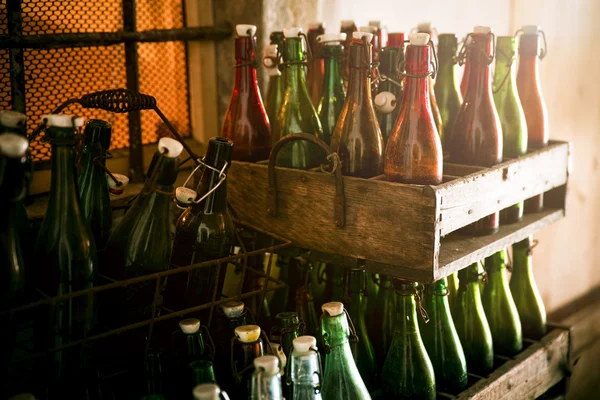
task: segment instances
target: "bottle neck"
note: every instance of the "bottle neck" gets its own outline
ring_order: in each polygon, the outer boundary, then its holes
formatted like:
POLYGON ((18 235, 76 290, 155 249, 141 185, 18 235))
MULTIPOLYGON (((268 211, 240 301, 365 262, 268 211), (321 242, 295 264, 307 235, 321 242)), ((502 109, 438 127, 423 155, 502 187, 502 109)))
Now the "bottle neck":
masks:
POLYGON ((322 319, 323 338, 325 346, 333 353, 334 352, 338 353, 345 358, 349 351, 351 359, 351 351, 349 343, 350 331, 347 317, 345 313, 341 314, 336 316, 324 316, 322 319))
POLYGON ((430 58, 430 51, 429 46, 418 46, 408 45, 406 52, 406 58, 405 69, 407 74, 413 76, 408 76, 405 80, 405 85, 402 108, 417 104, 421 106, 422 110, 431 113, 429 85, 427 73, 429 72, 430 58))
POLYGON ((531 244, 530 238, 518 243, 513 246, 513 275, 525 275, 531 279, 533 279, 532 257, 530 248, 531 244))
POLYGON ((491 96, 491 72, 489 66, 489 58, 491 55, 491 39, 489 35, 481 34, 471 34, 472 43, 467 51, 467 55, 469 64, 469 69, 467 89, 465 96, 465 102, 472 102, 477 98, 481 96, 491 96))
MULTIPOLYGON (((194 203, 194 206, 203 210, 204 214, 222 213, 227 210, 227 185, 226 180, 220 184, 218 188, 211 193, 200 203, 194 203)), ((199 183, 197 191, 198 195, 202 196, 207 193, 220 183, 219 173, 215 171, 206 168, 199 183)))
POLYGON ((536 35, 521 35, 519 43, 519 76, 525 78, 524 80, 532 83, 537 84, 539 77, 539 37, 536 35))
POLYGON ((341 72, 341 57, 343 54, 343 48, 340 44, 336 46, 323 46, 324 70, 324 80, 323 93, 332 93, 336 91, 336 88, 341 87, 343 88, 343 84, 341 72))
POLYGON ((286 38, 284 42, 284 50, 283 55, 285 88, 295 91, 300 90, 303 86, 305 90, 306 88, 305 55, 302 44, 302 40, 299 38, 286 38))
POLYGON ((355 104, 372 104, 371 97, 371 45, 366 46, 361 42, 353 41, 350 47, 350 60, 349 58, 350 74, 348 84, 348 91, 347 98, 355 104))
POLYGON ((68 210, 77 207, 79 201, 75 181, 75 158, 73 145, 59 144, 61 145, 52 144, 52 162, 51 187, 49 197, 49 201, 48 210, 55 210, 59 209, 63 210, 68 210))
POLYGON ((494 75, 494 89, 496 93, 508 93, 516 96, 517 91, 515 78, 514 57, 515 53, 514 38, 511 37, 506 40, 499 40, 505 38, 499 38, 497 48, 496 61, 494 75))
POLYGON ((436 85, 440 85, 453 88, 458 92, 457 78, 456 73, 457 69, 456 52, 456 46, 448 49, 440 49, 438 53, 438 60, 439 64, 438 69, 436 80, 436 85))
POLYGON ((255 37, 236 37, 235 39, 236 75, 234 91, 246 93, 249 92, 254 92, 258 93, 258 85, 256 71, 255 51, 256 47, 256 41, 255 37))
POLYGON ((406 285, 402 284, 397 288, 396 319, 395 330, 400 331, 406 335, 416 334, 418 331, 418 325, 416 309, 415 289, 413 285, 406 285))

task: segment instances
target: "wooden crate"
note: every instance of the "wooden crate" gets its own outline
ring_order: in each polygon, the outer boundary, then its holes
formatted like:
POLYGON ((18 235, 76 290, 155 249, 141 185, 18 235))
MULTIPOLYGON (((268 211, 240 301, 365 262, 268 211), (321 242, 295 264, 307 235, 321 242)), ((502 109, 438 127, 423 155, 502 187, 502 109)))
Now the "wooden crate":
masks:
POLYGON ((437 186, 398 184, 385 181, 382 176, 364 179, 320 172, 274 167, 269 184, 269 165, 259 163, 233 162, 228 174, 229 202, 239 219, 291 240, 296 246, 308 249, 320 260, 347 266, 359 265, 380 273, 425 282, 437 280, 534 233, 565 215, 566 190, 569 173, 570 144, 553 140, 547 147, 489 168, 446 163, 444 167, 444 182, 437 186), (480 237, 464 236, 453 232, 492 213, 541 193, 545 193, 545 210, 539 213, 527 214, 521 222, 501 227, 497 234, 480 237))

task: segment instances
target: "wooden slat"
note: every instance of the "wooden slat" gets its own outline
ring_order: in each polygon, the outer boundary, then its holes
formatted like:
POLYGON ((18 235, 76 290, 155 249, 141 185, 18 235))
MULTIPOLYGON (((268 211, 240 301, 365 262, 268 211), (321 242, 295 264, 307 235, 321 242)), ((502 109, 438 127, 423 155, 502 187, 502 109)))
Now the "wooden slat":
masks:
POLYGON ((533 344, 514 359, 507 362, 494 371, 488 378, 481 380, 458 396, 457 399, 491 400, 500 399, 533 399, 541 395, 565 377, 565 368, 568 364, 569 335, 568 330, 554 329, 537 343, 533 344))
POLYGON ((519 158, 496 166, 476 174, 472 174, 462 179, 449 182, 435 187, 436 194, 441 198, 441 204, 439 222, 440 235, 445 235, 497 211, 523 200, 565 184, 568 178, 568 169, 570 149, 568 143, 558 143, 551 144, 546 148, 519 158))
POLYGON ((444 174, 448 174, 453 175, 464 177, 481 171, 488 168, 480 166, 475 166, 445 162, 443 168, 444 174))

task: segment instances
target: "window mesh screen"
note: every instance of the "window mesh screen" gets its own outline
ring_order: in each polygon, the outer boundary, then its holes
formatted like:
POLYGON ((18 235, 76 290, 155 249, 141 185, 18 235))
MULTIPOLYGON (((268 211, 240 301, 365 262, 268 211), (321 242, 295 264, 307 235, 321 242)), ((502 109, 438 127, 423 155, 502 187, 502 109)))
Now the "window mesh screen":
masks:
MULTIPOLYGON (((29 134, 34 130, 41 117, 69 98, 100 90, 126 87, 125 46, 121 44, 112 46, 51 49, 24 49, 26 104, 29 134)), ((155 96, 160 108, 184 137, 190 136, 190 129, 185 44, 181 42, 164 42, 160 43, 138 43, 140 92, 155 96)), ((26 0, 21 3, 23 35, 84 33, 89 32, 115 32, 123 29, 122 0, 79 0, 59 1, 26 0)), ((165 29, 180 28, 184 26, 182 0, 137 0, 137 30, 165 29)), ((96 118, 107 120, 113 125, 112 149, 129 147, 128 119, 126 114, 115 114, 99 110, 84 109, 73 105, 65 112, 81 115, 87 119, 96 118)), ((12 109, 11 96, 9 50, 0 49, 0 109, 12 109)), ((168 131, 157 116, 151 111, 142 111, 142 143, 147 144, 156 142, 160 136, 168 135, 168 131)), ((40 137, 30 145, 34 161, 49 160, 50 148, 40 137)), ((5 2, 0 5, 0 34, 7 34, 7 12, 5 2)))

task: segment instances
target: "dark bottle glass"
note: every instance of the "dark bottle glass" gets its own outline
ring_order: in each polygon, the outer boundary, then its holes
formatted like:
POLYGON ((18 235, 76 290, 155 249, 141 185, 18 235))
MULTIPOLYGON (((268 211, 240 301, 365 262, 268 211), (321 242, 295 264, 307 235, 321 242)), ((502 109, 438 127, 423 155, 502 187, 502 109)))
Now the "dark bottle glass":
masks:
POLYGON ((546 313, 544 305, 533 275, 532 256, 533 240, 531 236, 522 241, 518 242, 513 245, 513 268, 510 283, 510 289, 514 299, 519 315, 522 327, 523 336, 531 339, 538 340, 545 335, 547 330, 546 319, 546 313))
POLYGON ((367 313, 367 297, 365 296, 367 289, 367 273, 362 269, 347 269, 345 277, 345 286, 347 290, 344 297, 344 306, 354 324, 358 341, 351 343, 352 352, 356 365, 367 388, 371 391, 375 389, 377 381, 378 368, 374 349, 368 334, 366 321, 367 313))
POLYGON ((213 364, 211 361, 205 360, 196 360, 189 363, 189 368, 191 371, 191 380, 193 384, 193 387, 205 383, 216 383, 216 379, 213 364))
POLYGON ((284 81, 282 77, 281 69, 276 60, 277 55, 283 48, 282 46, 284 37, 282 31, 275 31, 270 34, 270 45, 266 46, 262 53, 264 53, 263 64, 266 68, 269 79, 267 86, 267 92, 265 102, 266 112, 272 129, 274 125, 284 96, 284 81))
POLYGON ((460 283, 456 301, 452 314, 454 319, 454 323, 464 350, 467 362, 467 368, 470 373, 475 373, 484 376, 492 370, 494 359, 494 351, 491 331, 486 316, 481 299, 479 282, 483 275, 480 274, 479 263, 475 263, 459 271, 459 277, 460 283))
POLYGON ((254 359, 254 372, 252 373, 250 399, 253 400, 282 400, 282 385, 278 358, 272 355, 266 355, 254 359))
MULTIPOLYGON (((380 280, 379 274, 376 273, 366 272, 366 290, 363 296, 365 302, 367 303, 366 314, 372 318, 376 315, 377 309, 377 299, 380 287, 379 286, 381 281, 380 280)), ((375 338, 379 337, 380 331, 372 322, 367 324, 367 331, 369 338, 375 338)), ((371 341, 373 345, 374 339, 371 341)))
POLYGON ((336 399, 343 400, 370 400, 371 398, 355 362, 352 353, 350 342, 356 340, 355 334, 350 332, 349 323, 342 302, 329 302, 322 306, 323 313, 321 317, 322 331, 326 356, 322 384, 322 396, 324 400, 336 399))
POLYGON ((179 326, 184 337, 185 343, 184 350, 181 355, 186 365, 193 361, 207 358, 211 358, 211 349, 209 349, 203 334, 200 329, 201 325, 199 319, 195 318, 187 318, 179 322, 179 326))
POLYGON ((271 331, 271 340, 280 344, 287 359, 289 356, 292 349, 292 343, 294 339, 298 337, 301 333, 300 319, 297 312, 283 312, 275 315, 275 325, 271 331))
POLYGON ((431 320, 427 323, 419 320, 421 334, 424 344, 433 366, 435 374, 437 390, 456 394, 465 389, 468 383, 467 370, 465 355, 456 330, 450 310, 448 298, 447 278, 443 278, 431 284, 426 285, 423 297, 423 305, 431 320))
POLYGON ((222 136, 229 139, 235 143, 232 156, 234 160, 254 162, 268 159, 272 144, 271 131, 268 119, 258 86, 256 71, 256 26, 250 25, 236 25, 237 34, 235 41, 236 77, 232 96, 223 123, 222 136))
POLYGON ((342 74, 342 58, 344 54, 344 48, 341 43, 345 41, 346 35, 342 33, 340 34, 327 34, 319 36, 321 44, 321 49, 325 67, 323 84, 317 107, 319 117, 323 130, 323 141, 329 144, 337 121, 344 105, 346 96, 342 74))
POLYGON ((81 204, 81 210, 94 238, 98 253, 101 259, 112 228, 112 209, 110 203, 107 178, 104 168, 111 139, 112 127, 108 122, 101 120, 90 120, 85 124, 83 149, 81 159, 82 171, 78 178, 78 186, 81 204))
POLYGON ((335 127, 330 147, 339 154, 342 165, 342 170, 345 175, 367 178, 379 175, 383 172, 383 141, 371 99, 371 44, 372 34, 360 32, 355 32, 350 47, 349 61, 350 73, 347 96, 344 106, 335 127))
POLYGON ((485 266, 488 281, 483 291, 482 297, 482 301, 492 335, 494 345, 494 349, 496 353, 507 356, 513 356, 522 350, 522 330, 518 312, 509 287, 509 283, 506 270, 506 250, 502 250, 485 259, 485 266))
POLYGON ((376 336, 372 336, 377 358, 379 360, 385 360, 386 356, 391 344, 394 332, 394 328, 397 310, 396 305, 396 298, 395 289, 393 283, 393 278, 381 274, 379 291, 377 297, 374 319, 374 326, 380 334, 376 336))
POLYGON ((433 118, 429 99, 430 89, 428 84, 430 57, 429 35, 424 33, 415 33, 410 35, 410 43, 407 47, 406 56, 406 73, 410 75, 406 77, 403 98, 398 118, 386 147, 385 166, 385 175, 387 180, 404 183, 425 184, 431 184, 436 185, 442 183, 443 157, 441 143, 433 118))
MULTIPOLYGON (((516 46, 514 36, 501 36, 496 39, 496 61, 493 84, 494 90, 494 101, 498 112, 503 134, 503 156, 513 158, 526 154, 527 150, 527 127, 525 117, 518 93, 515 79, 515 69, 514 65, 516 46)), ((522 219, 524 203, 520 202, 501 211, 500 215, 501 223, 515 223, 522 219)))
POLYGON ((417 319, 417 306, 421 307, 418 301, 417 283, 396 279, 395 286, 398 295, 395 328, 392 343, 384 363, 382 373, 382 391, 385 396, 396 399, 436 399, 436 384, 434 370, 422 340, 417 319))
MULTIPOLYGON (((282 51, 284 70, 285 92, 278 115, 273 128, 273 140, 277 141, 290 133, 303 133, 312 134, 319 138, 323 138, 323 131, 317 114, 310 97, 306 84, 304 64, 306 57, 301 36, 302 29, 298 28, 289 28, 284 30, 285 37, 282 51)), ((319 166, 324 157, 323 152, 317 146, 306 141, 295 141, 285 145, 279 152, 277 158, 277 165, 290 168, 307 169, 319 166)))
MULTIPOLYGON (((517 77, 517 84, 518 92, 525 116, 527 127, 527 140, 529 149, 538 149, 544 147, 548 144, 549 134, 548 111, 542 94, 539 76, 539 60, 546 55, 546 49, 540 49, 540 35, 544 35, 539 26, 524 26, 522 29, 523 34, 519 37, 519 65, 517 77)), ((525 212, 540 212, 543 208, 543 194, 525 201, 525 212)))
MULTIPOLYGON (((67 294, 80 290, 88 289, 93 286, 96 273, 96 249, 93 238, 81 211, 75 175, 75 154, 74 149, 77 139, 77 129, 83 125, 83 119, 64 115, 50 115, 44 118, 47 125, 45 136, 50 142, 52 147, 52 169, 51 186, 46 215, 39 232, 35 248, 35 286, 46 295, 53 297, 67 294)), ((86 295, 54 303, 40 308, 34 326, 34 333, 39 351, 49 350, 75 340, 81 339, 93 328, 94 316, 94 306, 86 295)), ((46 378, 50 380, 74 378, 82 366, 79 351, 74 349, 53 353, 44 360, 50 364, 43 366, 46 378)), ((60 395, 72 394, 73 386, 67 385, 60 389, 60 395)))
MULTIPOLYGON (((490 70, 489 66, 493 60, 492 45, 494 38, 490 28, 477 26, 475 32, 470 34, 466 52, 467 58, 470 62, 469 84, 463 103, 457 116, 451 134, 451 140, 447 141, 447 145, 450 155, 450 162, 488 167, 501 162, 503 149, 502 130, 500 122, 492 96, 490 70)), ((499 213, 497 212, 489 216, 483 218, 469 226, 467 230, 471 233, 484 235, 496 232, 499 227, 499 213)))
POLYGON ((317 339, 312 336, 301 336, 293 340, 293 350, 290 357, 289 363, 289 381, 291 381, 292 400, 322 400, 321 392, 322 378, 323 377, 319 352, 317 346, 317 339))
POLYGON ((229 391, 234 399, 239 399, 250 398, 251 388, 251 381, 253 370, 253 363, 255 359, 264 355, 263 342, 260 337, 261 333, 260 327, 253 325, 246 325, 235 328, 235 339, 233 345, 231 363, 231 370, 236 384, 229 391))
MULTIPOLYGON (((374 104, 377 112, 378 120, 384 142, 385 146, 388 141, 397 120, 400 109, 400 103, 402 99, 403 89, 396 84, 387 79, 379 83, 379 92, 374 100, 374 104)), ((400 64, 404 62, 404 54, 403 47, 384 47, 380 53, 380 73, 398 83, 402 82, 402 80, 399 69, 400 64)))
MULTIPOLYGON (((313 284, 310 279, 306 279, 305 284, 298 289, 296 293, 296 311, 300 319, 304 324, 304 333, 317 337, 320 329, 316 312, 314 298, 312 292, 313 288, 313 284)), ((310 276, 311 280, 312 276, 310 276)))
POLYGON ((448 139, 447 135, 451 132, 454 121, 458 113, 462 103, 462 96, 459 89, 456 73, 457 67, 457 38, 455 34, 439 34, 438 59, 438 69, 435 86, 435 94, 446 136, 444 139, 445 143, 448 139))
POLYGON ((323 86, 324 78, 324 60, 321 56, 321 44, 318 40, 318 36, 325 34, 325 29, 322 22, 310 23, 307 35, 307 40, 312 56, 309 62, 307 77, 307 85, 311 99, 315 107, 318 105, 323 86))
MULTIPOLYGON (((148 171, 148 177, 141 192, 123 218, 110 235, 106 252, 106 262, 103 266, 103 273, 109 277, 118 280, 123 280, 167 270, 171 253, 170 210, 171 198, 179 164, 179 156, 183 148, 180 142, 170 138, 161 138, 148 171)), ((103 322, 113 328, 129 323, 150 318, 152 314, 152 305, 155 289, 155 280, 149 280, 140 284, 136 284, 109 293, 101 309, 103 322)))
MULTIPOLYGON (((205 168, 196 191, 199 197, 182 214, 177 224, 171 261, 174 267, 184 266, 229 256, 234 242, 234 226, 227 208, 227 182, 220 174, 224 167, 226 172, 230 164, 234 145, 230 140, 220 137, 210 138, 207 152, 202 162, 212 168, 205 168)), ((177 310, 211 302, 216 285, 216 299, 220 298, 225 278, 225 269, 220 270, 218 264, 193 270, 188 273, 176 274, 169 277, 165 297, 165 301, 177 310)))

